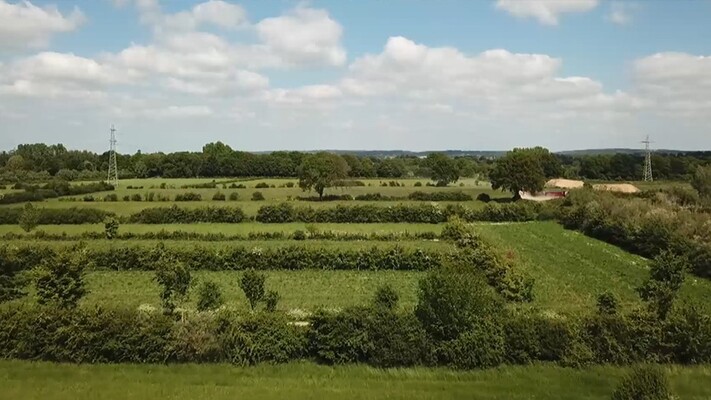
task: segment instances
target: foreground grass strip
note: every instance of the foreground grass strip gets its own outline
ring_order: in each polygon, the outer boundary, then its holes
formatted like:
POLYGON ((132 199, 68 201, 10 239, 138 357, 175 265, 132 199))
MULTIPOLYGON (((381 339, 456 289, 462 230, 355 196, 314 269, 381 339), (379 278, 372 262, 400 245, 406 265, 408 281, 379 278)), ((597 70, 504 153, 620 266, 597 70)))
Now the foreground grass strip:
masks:
MULTIPOLYGON (((266 365, 244 368, 227 365, 74 365, 12 361, 0 361, 0 398, 33 400, 158 399, 289 399, 502 399, 608 399, 617 384, 628 368, 598 367, 586 369, 569 369, 544 365, 521 367, 504 367, 485 371, 456 372, 445 369, 427 369, 423 368, 382 370, 361 366, 327 367, 305 362, 274 366, 266 365)), ((707 399, 711 396, 711 386, 702 383, 711 381, 711 367, 666 367, 675 396, 686 400, 707 399)))

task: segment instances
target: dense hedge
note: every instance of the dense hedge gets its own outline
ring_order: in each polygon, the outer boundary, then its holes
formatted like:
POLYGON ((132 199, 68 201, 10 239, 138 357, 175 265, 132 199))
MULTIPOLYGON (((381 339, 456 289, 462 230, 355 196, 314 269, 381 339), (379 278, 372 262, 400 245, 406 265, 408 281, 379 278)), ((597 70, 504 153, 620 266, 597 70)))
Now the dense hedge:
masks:
MULTIPOLYGON (((282 240, 318 240, 341 241, 382 241, 386 242, 422 240, 436 240, 441 237, 435 232, 372 232, 368 233, 360 232, 351 232, 327 230, 319 230, 306 232, 302 231, 288 232, 281 231, 271 232, 250 232, 246 234, 202 233, 198 232, 161 230, 156 232, 144 232, 140 233, 128 232, 122 232, 112 238, 116 240, 184 240, 213 242, 226 241, 282 240)), ((1 240, 26 240, 30 239, 56 241, 105 240, 107 235, 103 232, 83 232, 79 234, 51 233, 41 230, 37 230, 27 234, 10 232, 0 236, 1 240)))
POLYGON ((452 192, 441 191, 439 192, 428 192, 416 191, 409 194, 408 197, 410 200, 429 201, 471 201, 473 197, 460 191, 452 192))
POLYGON ((439 223, 446 222, 451 216, 457 216, 468 222, 481 221, 490 221, 494 222, 513 221, 518 222, 542 219, 552 219, 556 217, 555 207, 557 203, 545 204, 519 201, 510 203, 490 203, 475 211, 460 205, 448 205, 444 207, 430 204, 407 205, 403 204, 385 207, 374 205, 356 205, 352 206, 340 205, 326 208, 296 207, 288 203, 262 206, 258 211, 256 221, 266 223, 308 222, 327 223, 439 223))
POLYGON ((664 205, 639 198, 621 197, 606 193, 599 193, 587 190, 573 192, 564 200, 560 215, 560 221, 566 228, 579 230, 588 235, 621 247, 629 251, 651 258, 666 250, 685 257, 690 261, 692 272, 701 277, 711 277, 711 215, 695 212, 679 207, 664 205))
POLYGON ((71 185, 65 181, 53 181, 41 186, 26 186, 24 192, 10 193, 4 195, 0 195, 0 204, 10 204, 21 203, 31 201, 42 201, 46 199, 59 197, 62 196, 81 195, 98 192, 115 190, 113 186, 105 182, 100 182, 88 184, 76 185, 71 185))
POLYGON ((0 308, 0 358, 86 363, 128 362, 133 363, 198 362, 229 362, 241 365, 250 365, 263 362, 280 363, 307 358, 328 364, 365 363, 380 367, 431 366, 448 366, 464 369, 492 367, 501 364, 526 364, 543 361, 569 365, 652 362, 687 364, 711 363, 711 318, 691 308, 680 309, 663 322, 639 313, 615 316, 592 315, 578 319, 544 316, 532 313, 513 315, 507 312, 487 318, 454 340, 436 340, 429 336, 422 322, 409 313, 400 313, 365 307, 348 308, 342 311, 319 311, 309 318, 308 324, 292 324, 280 313, 233 314, 227 311, 185 314, 177 319, 156 312, 99 308, 93 309, 60 310, 51 308, 10 306, 0 308))
MULTIPOLYGON (((39 225, 46 225, 77 224, 87 224, 100 223, 108 216, 113 216, 113 213, 98 209, 81 207, 73 207, 64 209, 38 208, 39 214, 39 225)), ((0 225, 18 224, 20 216, 23 212, 22 208, 0 208, 0 225)))
POLYGON ((245 220, 245 215, 241 208, 233 207, 217 207, 181 208, 174 205, 170 207, 164 207, 146 208, 128 217, 127 221, 131 223, 154 224, 187 223, 203 222, 220 223, 238 223, 245 220))
MULTIPOLYGON (((198 247, 188 249, 180 248, 165 248, 164 251, 173 259, 185 262, 192 270, 242 270, 246 269, 267 270, 290 270, 313 269, 348 270, 415 270, 422 271, 439 266, 448 253, 438 251, 408 250, 399 246, 366 248, 354 250, 299 246, 294 245, 282 247, 262 249, 243 246, 237 246, 224 249, 213 249, 198 247)), ((136 246, 104 249, 87 249, 90 268, 114 270, 150 270, 159 252, 157 248, 136 246)), ((24 269, 31 269, 43 260, 51 257, 59 251, 65 251, 42 246, 24 246, 4 249, 0 253, 0 257, 14 260, 24 269)), ((0 263, 7 260, 0 258, 0 263)))

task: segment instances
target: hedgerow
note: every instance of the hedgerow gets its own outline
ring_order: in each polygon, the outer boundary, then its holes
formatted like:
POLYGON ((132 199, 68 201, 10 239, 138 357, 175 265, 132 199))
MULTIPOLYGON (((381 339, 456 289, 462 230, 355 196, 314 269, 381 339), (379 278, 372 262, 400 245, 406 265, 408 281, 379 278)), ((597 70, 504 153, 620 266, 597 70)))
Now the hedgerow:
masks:
POLYGON ((189 223, 201 222, 224 223, 238 223, 245 220, 245 216, 241 208, 233 207, 215 207, 181 208, 176 205, 169 207, 162 207, 146 208, 128 217, 127 221, 131 223, 152 224, 189 223))
MULTIPOLYGON (((448 254, 440 251, 410 250, 396 245, 388 248, 376 247, 353 250, 298 246, 297 245, 264 249, 240 246, 216 250, 198 246, 190 249, 174 248, 159 247, 114 247, 106 249, 86 249, 88 264, 92 269, 123 270, 151 270, 159 254, 186 264, 192 270, 278 270, 324 269, 331 270, 413 270, 424 271, 438 266, 448 254)), ((56 249, 42 246, 30 246, 12 247, 0 247, 0 262, 12 259, 24 269, 28 270, 44 260, 54 258, 56 254, 70 251, 70 247, 56 249)))
MULTIPOLYGON (((36 208, 39 215, 38 222, 39 225, 83 224, 101 223, 106 217, 113 216, 115 214, 103 210, 83 207, 73 207, 64 209, 36 208)), ((14 208, 0 208, 0 224, 18 224, 22 213, 22 208, 12 207, 14 208)))

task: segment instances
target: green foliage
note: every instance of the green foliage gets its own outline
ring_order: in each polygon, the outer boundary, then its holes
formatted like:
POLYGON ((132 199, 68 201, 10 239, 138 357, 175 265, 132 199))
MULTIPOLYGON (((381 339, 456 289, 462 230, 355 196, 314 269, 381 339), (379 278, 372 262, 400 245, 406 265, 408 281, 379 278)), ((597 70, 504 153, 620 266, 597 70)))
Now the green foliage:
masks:
POLYGON ((21 297, 25 295, 24 290, 25 283, 21 273, 23 268, 22 264, 15 253, 11 252, 6 248, 0 246, 0 303, 12 300, 21 297))
POLYGON ((118 236, 119 226, 119 222, 115 218, 111 217, 105 221, 104 226, 104 231, 106 239, 110 240, 114 239, 118 236))
POLYGON ((254 311, 259 303, 264 300, 265 292, 265 275, 250 269, 243 273, 239 283, 239 286, 244 293, 249 303, 251 309, 254 311))
POLYGON ((236 192, 232 192, 231 194, 230 192, 229 199, 231 201, 238 201, 239 199, 239 194, 236 192))
POLYGON ((657 314, 660 319, 665 319, 672 309, 674 301, 684 281, 684 276, 688 262, 685 258, 677 256, 669 252, 663 252, 652 261, 650 267, 650 277, 642 286, 637 289, 642 299, 648 303, 651 311, 657 314))
POLYGON ((226 199, 225 193, 217 192, 213 195, 212 200, 215 201, 225 201, 226 199))
POLYGON ((209 207, 183 208, 174 205, 170 207, 157 207, 145 208, 137 213, 133 214, 128 217, 128 222, 132 223, 153 224, 186 223, 204 222, 219 223, 237 223, 245 220, 245 215, 241 208, 235 207, 209 207))
POLYGON ((476 200, 486 203, 490 202, 491 200, 491 198, 489 194, 485 193, 479 193, 481 194, 477 195, 476 200))
POLYGON ((559 176, 562 174, 560 163, 548 150, 538 147, 537 148, 521 149, 517 148, 509 152, 504 156, 496 160, 494 167, 489 174, 493 189, 500 189, 509 191, 513 193, 514 197, 518 197, 519 191, 539 192, 543 189, 547 178, 559 176))
POLYGON ((697 190, 699 196, 705 199, 711 199, 711 166, 704 166, 706 167, 699 166, 695 172, 692 178, 691 183, 692 187, 697 190))
POLYGON ((619 301, 615 295, 611 292, 607 291, 599 295, 597 299, 597 303, 598 313, 605 315, 613 315, 617 314, 619 306, 619 301))
POLYGON ((267 312, 275 312, 277 308, 278 303, 280 299, 280 295, 275 291, 268 291, 265 295, 264 297, 265 309, 267 312))
POLYGON ((440 236, 441 240, 448 240, 454 242, 465 239, 470 238, 472 233, 471 228, 466 225, 461 219, 455 216, 455 217, 450 218, 448 222, 443 226, 440 236))
POLYGON ((264 196, 260 191, 257 191, 253 192, 251 199, 253 201, 261 201, 265 200, 264 196))
POLYGON ((220 317, 217 322, 216 332, 223 359, 232 363, 240 365, 252 365, 265 362, 282 363, 302 357, 306 352, 307 344, 305 335, 296 327, 288 324, 284 316, 277 313, 260 313, 251 314, 239 320, 233 318, 227 319, 230 315, 220 317))
POLYGON ((324 190, 329 187, 333 186, 336 181, 345 179, 348 175, 349 167, 345 160, 340 155, 324 152, 320 152, 312 155, 307 155, 298 169, 299 187, 303 190, 315 190, 321 199, 323 196, 324 190))
POLYGON ((40 266, 35 272, 35 278, 36 294, 38 303, 42 305, 53 305, 60 308, 75 308, 81 298, 83 298, 87 292, 84 280, 84 271, 86 263, 85 255, 83 249, 77 247, 69 251, 60 253, 50 258, 45 259, 40 266))
POLYGON ((409 194, 408 197, 409 200, 424 201, 471 201, 472 197, 469 195, 459 191, 437 192, 426 192, 416 191, 409 194))
POLYGON ((33 230, 39 223, 40 218, 40 214, 38 210, 30 203, 26 203, 20 216, 18 221, 20 226, 25 232, 29 232, 33 230))
POLYGON ((180 193, 176 194, 175 199, 176 202, 197 201, 201 201, 202 200, 202 196, 198 193, 190 192, 183 192, 185 193, 180 193))
POLYGON ((299 241, 306 240, 307 238, 307 233, 301 230, 297 230, 292 234, 292 238, 295 240, 299 241))
POLYGON ((425 164, 430 170, 430 176, 432 180, 436 182, 437 186, 445 186, 450 183, 454 183, 459 179, 460 171, 458 163, 453 159, 443 153, 430 153, 425 160, 425 164))
MULTIPOLYGON (((161 248, 160 252, 171 258, 184 263, 192 270, 213 270, 211 271, 252 269, 259 270, 301 270, 305 269, 340 270, 402 270, 423 271, 440 265, 447 256, 441 251, 405 249, 397 245, 388 247, 376 246, 370 248, 346 249, 291 245, 287 246, 262 249, 258 251, 248 246, 231 246, 227 249, 213 249, 200 246, 185 249, 175 248, 161 248)), ((129 270, 153 270, 156 251, 147 246, 115 247, 91 249, 87 250, 87 257, 92 268, 118 271, 129 270)), ((0 251, 0 259, 6 255, 16 257, 22 269, 30 269, 43 260, 51 257, 63 250, 40 246, 6 247, 0 246, 8 251, 0 251)))
POLYGON ((493 367, 503 363, 505 354, 505 339, 503 330, 497 321, 489 319, 482 319, 468 330, 464 332, 452 341, 444 342, 438 352, 438 357, 444 363, 460 369, 468 369, 493 367))
POLYGON ((668 380, 665 374, 659 367, 644 365, 635 367, 631 373, 624 377, 612 395, 611 400, 670 400, 673 398, 668 380))
POLYGON ((502 304, 481 277, 470 270, 450 266, 433 270, 419 283, 418 302, 415 310, 415 314, 427 332, 436 340, 454 340, 465 332, 470 330, 488 316, 502 312, 502 304))
POLYGON ((160 296, 164 313, 168 315, 173 314, 177 306, 187 298, 192 279, 190 271, 186 264, 172 257, 158 248, 155 262, 153 264, 153 268, 155 272, 154 280, 161 286, 161 292, 160 296))
POLYGON ((268 188, 270 187, 268 183, 264 182, 260 182, 255 185, 255 188, 259 189, 263 189, 268 188))
POLYGON ((397 309, 398 304, 399 300, 399 296, 396 290, 389 284, 384 285, 379 287, 376 291, 373 300, 373 305, 376 309, 380 310, 389 311, 393 311, 397 309))
POLYGON ((221 290, 218 284, 212 281, 205 281, 198 287, 197 294, 198 298, 197 303, 197 307, 198 311, 209 311, 219 309, 224 303, 224 298, 221 290))

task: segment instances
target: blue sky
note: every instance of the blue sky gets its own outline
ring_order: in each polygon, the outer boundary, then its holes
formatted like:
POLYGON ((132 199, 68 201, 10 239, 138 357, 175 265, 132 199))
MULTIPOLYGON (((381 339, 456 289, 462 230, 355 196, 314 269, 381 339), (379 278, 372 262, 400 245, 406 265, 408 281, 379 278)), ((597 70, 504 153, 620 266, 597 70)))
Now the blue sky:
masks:
POLYGON ((642 1, 564 0, 420 1, 330 1, 46 0, 16 1, 0 0, 0 149, 10 149, 20 143, 41 141, 100 151, 106 147, 107 128, 112 122, 119 127, 119 149, 126 152, 192 150, 217 139, 243 150, 312 149, 506 149, 518 146, 543 145, 555 150, 600 147, 634 147, 648 133, 660 148, 711 150, 711 23, 711 0, 642 1))

